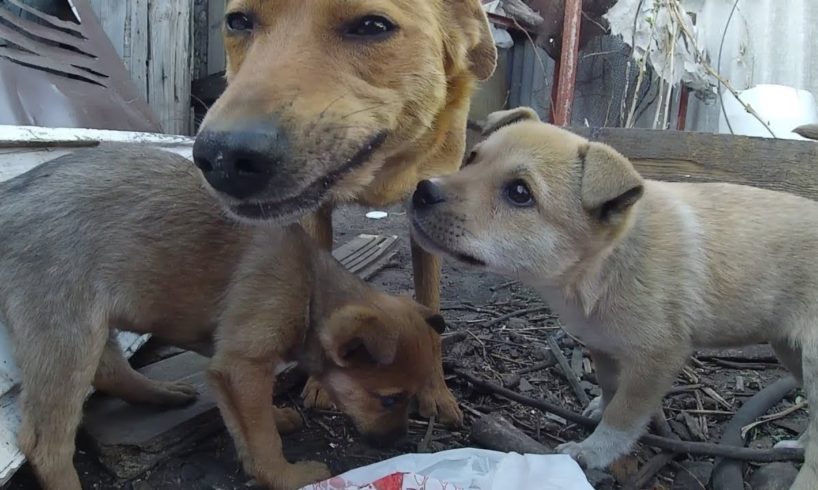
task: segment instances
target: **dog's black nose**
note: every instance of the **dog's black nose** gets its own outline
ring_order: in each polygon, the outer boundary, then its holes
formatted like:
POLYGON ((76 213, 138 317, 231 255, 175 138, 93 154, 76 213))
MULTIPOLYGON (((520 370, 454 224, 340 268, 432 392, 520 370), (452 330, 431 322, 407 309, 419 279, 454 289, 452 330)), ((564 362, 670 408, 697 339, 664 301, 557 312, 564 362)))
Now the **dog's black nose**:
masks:
POLYGON ((204 128, 196 137, 193 148, 194 163, 200 169, 208 184, 218 191, 238 199, 245 199, 261 193, 265 189, 274 174, 291 155, 287 138, 276 124, 267 121, 262 123, 257 122, 224 129, 212 129, 204 128))
POLYGON ((438 203, 445 202, 445 198, 440 187, 430 180, 421 180, 418 184, 415 192, 412 197, 412 201, 415 208, 422 208, 429 207, 438 203))

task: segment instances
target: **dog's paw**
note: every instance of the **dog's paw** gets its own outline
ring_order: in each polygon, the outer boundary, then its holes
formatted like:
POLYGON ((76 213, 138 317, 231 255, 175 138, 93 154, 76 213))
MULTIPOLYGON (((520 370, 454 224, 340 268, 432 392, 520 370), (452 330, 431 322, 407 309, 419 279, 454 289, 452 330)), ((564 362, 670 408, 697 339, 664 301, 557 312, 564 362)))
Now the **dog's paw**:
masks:
POLYGON ((604 469, 616 459, 610 457, 610 452, 602 448, 586 444, 587 440, 582 442, 568 442, 557 446, 557 452, 569 455, 584 469, 604 469))
POLYGON ((316 379, 311 376, 306 382, 301 395, 304 403, 304 407, 310 409, 336 410, 337 408, 327 393, 316 379))
POLYGON ((295 410, 291 408, 286 408, 274 407, 274 414, 276 426, 279 433, 286 434, 300 430, 303 426, 303 420, 300 414, 295 410))
POLYGON ((421 416, 427 418, 435 415, 440 422, 454 426, 458 426, 462 425, 463 419, 463 415, 458 403, 451 392, 445 387, 438 387, 430 386, 429 388, 420 390, 417 394, 418 410, 421 416))
POLYGON ((280 475, 278 484, 271 486, 276 490, 296 490, 313 483, 328 479, 332 476, 330 470, 324 463, 313 461, 304 461, 291 464, 289 464, 285 470, 280 475))
POLYGON ((198 396, 198 391, 195 386, 187 383, 177 382, 153 381, 155 390, 154 399, 155 404, 162 406, 169 406, 174 407, 187 405, 195 401, 198 396))
POLYGON ((588 417, 596 421, 601 420, 605 407, 601 396, 597 396, 592 400, 582 413, 583 416, 588 417))

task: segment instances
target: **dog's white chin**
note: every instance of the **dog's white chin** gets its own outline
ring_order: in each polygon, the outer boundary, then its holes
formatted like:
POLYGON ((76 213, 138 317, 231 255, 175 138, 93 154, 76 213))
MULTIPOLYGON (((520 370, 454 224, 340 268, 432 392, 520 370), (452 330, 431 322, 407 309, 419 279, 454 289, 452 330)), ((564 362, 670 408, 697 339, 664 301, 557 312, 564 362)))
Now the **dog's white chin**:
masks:
POLYGON ((411 223, 410 232, 413 239, 424 249, 430 253, 451 258, 459 263, 472 267, 482 269, 488 266, 487 262, 478 256, 465 252, 461 252, 448 249, 435 242, 412 218, 411 223))

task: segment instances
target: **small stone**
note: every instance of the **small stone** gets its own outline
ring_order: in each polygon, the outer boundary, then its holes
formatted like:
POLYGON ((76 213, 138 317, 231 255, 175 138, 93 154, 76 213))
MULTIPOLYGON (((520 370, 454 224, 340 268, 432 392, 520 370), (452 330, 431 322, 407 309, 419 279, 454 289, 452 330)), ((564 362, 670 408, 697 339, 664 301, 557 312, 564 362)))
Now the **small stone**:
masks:
POLYGON ((515 388, 519 383, 520 385, 521 380, 520 376, 515 374, 504 374, 500 376, 504 387, 509 388, 515 388))
POLYGON ((676 477, 670 490, 684 490, 708 488, 708 484, 713 468, 713 464, 709 462, 697 461, 688 461, 681 464, 681 468, 676 473, 676 477))
POLYGON ((527 379, 523 378, 520 381, 519 386, 519 390, 523 392, 527 392, 535 390, 534 389, 534 387, 527 379))
POLYGON ((522 329, 528 327, 528 322, 521 318, 510 318, 506 324, 509 329, 522 329))
POLYGON ((798 472, 797 468, 792 463, 782 462, 765 464, 753 472, 749 480, 750 485, 753 490, 788 490, 796 477, 798 472))

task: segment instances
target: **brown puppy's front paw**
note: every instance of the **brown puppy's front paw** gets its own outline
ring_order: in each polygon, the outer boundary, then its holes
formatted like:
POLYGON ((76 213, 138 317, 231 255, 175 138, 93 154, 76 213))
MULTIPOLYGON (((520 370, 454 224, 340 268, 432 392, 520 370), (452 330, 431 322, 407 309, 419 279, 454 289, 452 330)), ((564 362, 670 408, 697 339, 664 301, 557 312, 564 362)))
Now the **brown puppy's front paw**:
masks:
POLYGON ((300 430, 303 426, 303 420, 300 414, 295 410, 291 408, 286 408, 274 407, 274 414, 277 431, 281 434, 288 434, 300 430))
POLYGON ((336 410, 336 407, 327 393, 316 379, 312 377, 309 377, 305 384, 301 395, 304 403, 304 407, 310 409, 336 410))
POLYGON ((175 407, 187 405, 195 401, 198 396, 198 391, 195 386, 187 383, 177 382, 153 381, 154 386, 156 391, 151 402, 157 405, 175 407))
POLYGON ((287 465, 285 470, 279 473, 278 484, 271 487, 275 490, 297 490, 309 484, 325 480, 332 476, 330 470, 324 463, 313 461, 303 461, 287 465))
POLYGON ((418 409, 421 416, 427 418, 436 415, 441 423, 457 426, 462 425, 463 419, 463 415, 458 403, 449 389, 445 386, 441 387, 433 385, 429 387, 421 390, 417 393, 418 409))

